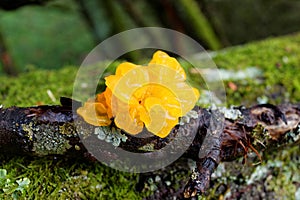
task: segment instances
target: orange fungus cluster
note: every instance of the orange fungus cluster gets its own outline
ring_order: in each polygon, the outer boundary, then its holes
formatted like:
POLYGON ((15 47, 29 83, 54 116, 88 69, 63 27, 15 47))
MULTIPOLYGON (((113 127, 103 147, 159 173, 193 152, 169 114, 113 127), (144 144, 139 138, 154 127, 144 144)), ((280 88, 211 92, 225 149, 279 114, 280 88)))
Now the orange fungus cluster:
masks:
POLYGON ((130 134, 139 134, 145 126, 148 131, 162 138, 166 137, 178 122, 179 117, 183 116, 193 108, 199 97, 199 91, 186 83, 186 75, 182 67, 176 59, 161 51, 154 52, 152 59, 147 66, 136 65, 132 63, 126 62, 121 64, 117 67, 115 75, 111 75, 105 78, 106 90, 100 94, 97 94, 96 98, 88 100, 84 105, 77 110, 78 114, 83 117, 86 122, 96 126, 109 126, 114 119, 115 125, 130 134))

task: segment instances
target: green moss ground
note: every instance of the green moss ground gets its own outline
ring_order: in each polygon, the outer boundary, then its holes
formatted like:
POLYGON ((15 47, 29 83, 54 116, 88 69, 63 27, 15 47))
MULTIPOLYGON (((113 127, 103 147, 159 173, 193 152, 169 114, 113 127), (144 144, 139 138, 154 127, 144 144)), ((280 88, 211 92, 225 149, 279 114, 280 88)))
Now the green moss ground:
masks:
MULTIPOLYGON (((139 194, 134 189, 137 182, 138 175, 119 172, 97 163, 88 163, 77 160, 67 160, 48 158, 7 157, 0 155, 0 169, 6 169, 6 175, 0 170, 0 199, 18 197, 22 199, 53 199, 57 198, 82 199, 93 199, 97 197, 101 199, 141 199, 146 193, 139 194), (24 182, 24 178, 28 178, 30 182, 24 182), (4 186, 5 192, 1 190, 4 186)), ((269 103, 296 102, 300 102, 300 34, 277 38, 272 38, 242 46, 225 49, 217 53, 214 59, 218 67, 228 69, 243 69, 254 65, 263 71, 261 78, 238 81, 229 80, 224 83, 226 88, 228 105, 255 105, 258 97, 267 97, 269 103), (230 89, 227 84, 231 81, 237 86, 237 90, 230 89)), ((22 106, 30 106, 38 104, 58 104, 59 96, 66 96, 71 97, 73 84, 77 68, 70 66, 54 71, 34 69, 27 73, 22 74, 16 78, 0 77, 0 101, 6 108, 13 105, 22 106), (53 102, 48 95, 47 90, 51 91, 57 100, 53 102)), ((267 190, 263 191, 276 197, 293 199, 300 184, 299 159, 300 150, 298 146, 277 152, 270 152, 264 155, 264 161, 261 167, 265 167, 270 170, 269 174, 257 180, 257 182, 267 186, 267 190), (283 165, 278 165, 279 161, 283 165)), ((223 174, 223 178, 216 178, 214 187, 211 191, 211 195, 217 192, 218 184, 227 184, 231 181, 232 192, 238 187, 250 188, 246 183, 257 168, 250 164, 243 166, 240 161, 225 165, 227 171, 223 174), (237 174, 241 174, 241 181, 234 178, 237 174)), ((251 191, 262 192, 258 186, 251 191)))
MULTIPOLYGON (((237 82, 238 90, 234 91, 227 88, 227 105, 236 104, 243 104, 250 105, 257 102, 257 97, 267 96, 269 100, 269 103, 281 103, 287 101, 296 102, 300 101, 300 55, 300 39, 299 34, 296 34, 285 37, 270 39, 259 42, 252 43, 244 46, 240 46, 226 49, 217 54, 214 60, 219 68, 234 69, 243 69, 251 66, 255 66, 263 70, 263 73, 260 80, 250 80, 252 79, 237 82)), ((229 82, 225 82, 226 85, 229 82)))

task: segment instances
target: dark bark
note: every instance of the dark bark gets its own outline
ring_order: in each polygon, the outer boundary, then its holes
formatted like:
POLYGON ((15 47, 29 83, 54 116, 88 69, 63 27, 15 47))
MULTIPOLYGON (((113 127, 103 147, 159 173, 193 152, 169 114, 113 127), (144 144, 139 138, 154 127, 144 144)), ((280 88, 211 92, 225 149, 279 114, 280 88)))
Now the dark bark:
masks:
MULTIPOLYGON (((196 119, 191 118, 189 123, 174 128, 168 137, 162 139, 155 136, 144 138, 133 137, 125 133, 128 139, 118 145, 126 151, 142 153, 147 152, 146 159, 153 159, 156 155, 154 150, 158 150, 175 140, 182 144, 186 143, 185 138, 194 135, 196 136, 183 157, 191 158, 196 161, 197 166, 193 171, 190 179, 187 184, 183 193, 185 198, 189 198, 204 193, 209 188, 210 176, 219 163, 223 161, 232 161, 242 156, 246 159, 247 153, 251 150, 257 153, 259 160, 261 155, 257 151, 264 150, 270 150, 288 144, 299 144, 299 136, 300 106, 289 104, 277 106, 267 104, 254 106, 249 108, 239 107, 230 110, 234 112, 239 112, 238 118, 233 118, 229 116, 221 109, 204 109, 197 107, 194 108, 198 116, 196 119), (150 151, 140 149, 146 145, 150 145, 153 149, 150 151)), ((3 154, 22 154, 39 156, 52 155, 61 155, 67 157, 76 157, 81 156, 90 159, 94 159, 93 155, 89 154, 83 145, 78 133, 91 134, 98 128, 87 124, 77 115, 72 112, 72 101, 63 97, 61 106, 42 106, 23 108, 13 107, 4 109, 0 109, 0 152, 3 154), (74 125, 74 120, 80 123, 79 128, 74 125)), ((103 152, 103 156, 109 161, 118 160, 118 155, 103 152)), ((73 108, 80 106, 80 103, 73 101, 73 108)), ((92 139, 91 145, 99 148, 99 142, 94 144, 92 139)), ((103 141, 103 146, 112 146, 112 144, 103 141)))

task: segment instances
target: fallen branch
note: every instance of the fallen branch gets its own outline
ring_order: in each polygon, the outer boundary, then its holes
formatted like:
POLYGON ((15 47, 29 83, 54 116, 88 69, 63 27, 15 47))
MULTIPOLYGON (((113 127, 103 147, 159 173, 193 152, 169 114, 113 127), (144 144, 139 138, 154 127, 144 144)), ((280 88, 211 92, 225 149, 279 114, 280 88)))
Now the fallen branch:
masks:
MULTIPOLYGON (((155 152, 168 144, 174 140, 181 140, 178 142, 185 143, 184 138, 195 135, 193 142, 183 156, 194 159, 197 163, 197 167, 193 171, 183 193, 184 198, 188 198, 205 193, 209 187, 210 177, 220 162, 225 161, 232 161, 243 156, 245 160, 249 151, 254 151, 261 160, 259 150, 267 150, 280 147, 289 144, 298 144, 300 140, 299 128, 300 116, 300 105, 296 104, 288 104, 277 106, 266 104, 253 106, 249 108, 239 107, 228 109, 219 108, 213 109, 203 109, 195 106, 194 110, 197 114, 197 118, 191 118, 188 123, 176 126, 172 131, 169 136, 163 139, 155 136, 144 138, 137 138, 122 132, 127 137, 126 141, 119 140, 117 143, 103 142, 103 145, 116 145, 127 151, 142 153, 147 152, 147 159, 155 158, 155 152), (144 149, 150 145, 151 149, 144 149)), ((95 133, 98 127, 93 126, 86 123, 77 115, 72 112, 72 102, 73 104, 73 109, 81 104, 66 98, 61 98, 61 106, 42 106, 22 108, 17 107, 5 108, 0 108, 0 153, 16 155, 15 154, 39 156, 54 155, 61 155, 69 157, 76 157, 80 156, 90 159, 95 160, 94 156, 89 153, 82 143, 79 134, 88 134, 95 133), (80 132, 73 121, 80 121, 80 132)), ((118 160, 118 155, 103 152, 103 155, 108 162, 118 160)), ((99 148, 99 141, 95 140, 95 142, 90 145, 99 148)))

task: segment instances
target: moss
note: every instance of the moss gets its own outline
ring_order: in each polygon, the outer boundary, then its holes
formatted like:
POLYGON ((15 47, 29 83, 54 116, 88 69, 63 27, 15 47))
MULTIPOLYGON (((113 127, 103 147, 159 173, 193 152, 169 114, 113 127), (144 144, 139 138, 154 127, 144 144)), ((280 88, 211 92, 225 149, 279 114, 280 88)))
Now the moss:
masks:
POLYGON ((29 106, 41 104, 59 104, 59 96, 65 96, 72 97, 73 84, 77 70, 75 67, 71 67, 66 67, 58 71, 44 70, 37 70, 27 73, 22 74, 15 78, 0 77, 1 81, 0 90, 0 100, 1 104, 7 107, 14 105, 23 106, 29 106), (53 101, 48 95, 46 90, 50 90, 54 95, 57 101, 53 101))
POLYGON ((297 184, 300 180, 300 174, 299 167, 300 163, 299 154, 299 146, 295 145, 284 149, 280 152, 268 152, 268 155, 265 155, 265 159, 267 160, 265 165, 268 167, 271 172, 265 180, 265 184, 268 191, 273 191, 279 199, 291 199, 295 198, 296 189, 300 186, 297 184))
MULTIPOLYGON (((20 193, 19 196, 23 199, 103 199, 141 199, 140 195, 133 191, 133 189, 137 181, 137 175, 133 174, 118 172, 102 165, 98 163, 93 163, 83 162, 79 160, 75 160, 67 162, 63 159, 58 160, 46 158, 38 158, 34 159, 23 157, 23 158, 15 157, 1 163, 1 168, 7 169, 7 177, 13 182, 21 178, 28 178, 30 182, 24 193, 20 193)), ((10 199, 13 197, 9 194, 0 192, 0 199, 10 199)))
POLYGON ((300 75, 299 71, 300 61, 300 35, 298 34, 287 36, 279 39, 273 38, 238 47, 228 48, 216 53, 216 56, 213 58, 219 68, 232 69, 244 69, 250 67, 255 66, 262 70, 263 72, 260 79, 248 79, 241 81, 233 81, 237 86, 237 90, 231 89, 227 86, 231 80, 225 82, 225 84, 227 95, 227 105, 238 105, 242 104, 247 105, 252 105, 257 103, 257 97, 267 97, 270 103, 280 103, 288 101, 295 102, 300 102, 300 95, 299 91, 300 87, 300 75))

